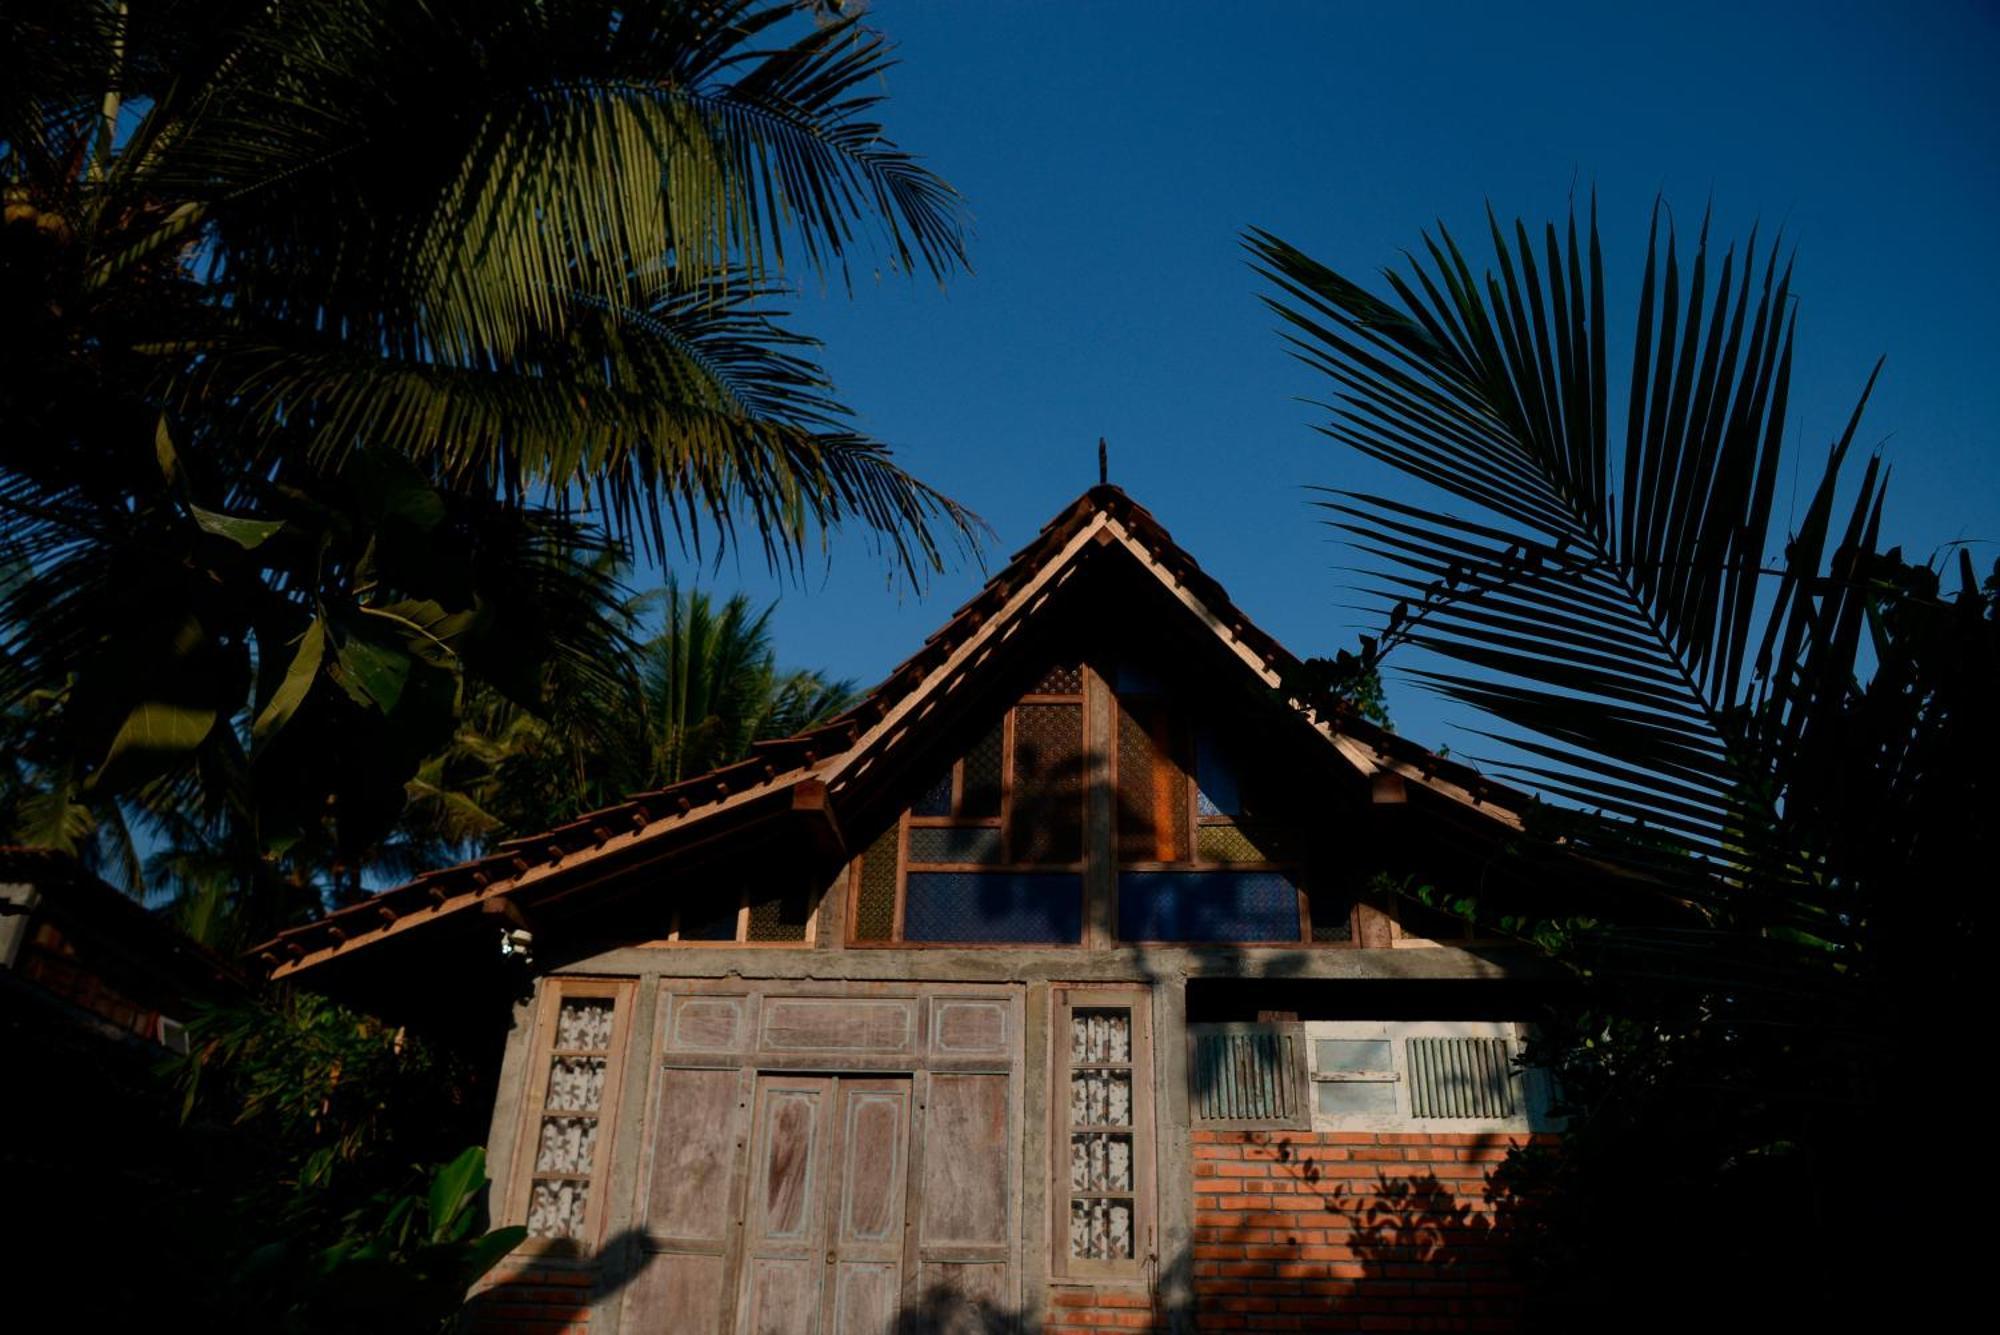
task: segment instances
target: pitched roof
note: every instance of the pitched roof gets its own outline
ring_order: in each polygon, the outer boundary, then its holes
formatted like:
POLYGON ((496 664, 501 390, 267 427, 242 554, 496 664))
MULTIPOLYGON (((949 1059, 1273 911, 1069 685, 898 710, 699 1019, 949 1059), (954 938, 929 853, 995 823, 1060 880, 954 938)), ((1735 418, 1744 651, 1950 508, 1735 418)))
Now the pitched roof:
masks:
MULTIPOLYGON (((1268 633, 1254 625, 1153 516, 1116 486, 1098 485, 1072 502, 915 652, 843 715, 785 739, 758 743, 745 760, 593 812, 547 832, 509 840, 488 856, 430 872, 313 922, 286 930, 251 952, 275 978, 299 973, 377 941, 536 887, 552 887, 602 860, 658 844, 667 845, 733 813, 745 818, 802 807, 826 809, 849 783, 903 743, 942 698, 1027 623, 1098 547, 1124 551, 1266 685, 1276 688, 1299 662, 1268 633)), ((1309 720, 1357 773, 1416 786, 1516 829, 1528 798, 1346 711, 1334 718, 1309 720)))

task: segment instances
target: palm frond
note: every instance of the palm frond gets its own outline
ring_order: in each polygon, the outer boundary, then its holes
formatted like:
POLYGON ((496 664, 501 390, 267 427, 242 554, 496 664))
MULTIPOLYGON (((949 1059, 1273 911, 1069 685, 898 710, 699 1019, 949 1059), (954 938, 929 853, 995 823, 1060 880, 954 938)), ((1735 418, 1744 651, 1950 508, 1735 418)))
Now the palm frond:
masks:
MULTIPOLYGON (((1765 728, 1800 689, 1808 621, 1834 605, 1821 563, 1839 474, 1861 413, 1834 444, 1814 503, 1781 557, 1768 553, 1792 368, 1791 262, 1777 243, 1712 254, 1706 219, 1686 268, 1670 217, 1654 207, 1621 442, 1613 438, 1601 244, 1593 199, 1587 228, 1548 226, 1539 240, 1488 215, 1492 263, 1478 274, 1442 225, 1380 298, 1268 233, 1252 231, 1246 242, 1293 353, 1334 385, 1323 433, 1477 508, 1477 519, 1357 491, 1328 492, 1329 521, 1378 562, 1371 594, 1386 611, 1381 643, 1424 649, 1442 666, 1412 672, 1413 681, 1502 721, 1500 769, 1554 798, 1648 828, 1715 862, 1740 865, 1753 831, 1778 820, 1782 798, 1769 785, 1765 728)), ((1855 506, 1850 544, 1880 495, 1871 473, 1855 506)))

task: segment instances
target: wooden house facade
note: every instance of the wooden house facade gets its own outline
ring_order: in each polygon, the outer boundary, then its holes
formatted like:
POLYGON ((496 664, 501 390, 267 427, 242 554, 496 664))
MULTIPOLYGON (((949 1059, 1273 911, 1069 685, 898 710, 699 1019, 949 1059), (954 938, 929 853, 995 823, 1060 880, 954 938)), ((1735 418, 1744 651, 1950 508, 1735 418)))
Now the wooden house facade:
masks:
POLYGON ((269 972, 475 1030, 506 1025, 489 1142, 495 1221, 525 1223, 531 1237, 477 1298, 486 1329, 856 1335, 927 1331, 1500 1329, 1514 1310, 1491 1172, 1512 1145, 1547 1132, 1546 1089, 1516 1062, 1537 982, 1534 960, 1385 891, 1401 883, 1483 892, 1507 877, 1517 804, 1472 772, 1354 718, 1313 719, 1278 690, 1290 662, 1142 508, 1103 485, 1073 503, 877 690, 833 724, 758 749, 749 761, 626 802, 284 934, 261 950, 269 972))

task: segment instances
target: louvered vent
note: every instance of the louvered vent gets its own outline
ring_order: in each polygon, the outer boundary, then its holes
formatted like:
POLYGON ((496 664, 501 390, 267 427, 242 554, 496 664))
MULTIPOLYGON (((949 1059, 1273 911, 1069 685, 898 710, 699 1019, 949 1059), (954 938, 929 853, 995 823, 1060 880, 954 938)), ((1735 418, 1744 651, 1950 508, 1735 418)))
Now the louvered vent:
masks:
POLYGON ((1304 1118, 1304 1100, 1301 1085, 1299 1036, 1294 1028, 1269 1026, 1191 1026, 1194 1117, 1201 1122, 1300 1124, 1304 1118))
POLYGON ((1412 1115, 1419 1118, 1494 1119, 1512 1117, 1516 1111, 1510 1042, 1503 1038, 1411 1038, 1406 1041, 1412 1115))

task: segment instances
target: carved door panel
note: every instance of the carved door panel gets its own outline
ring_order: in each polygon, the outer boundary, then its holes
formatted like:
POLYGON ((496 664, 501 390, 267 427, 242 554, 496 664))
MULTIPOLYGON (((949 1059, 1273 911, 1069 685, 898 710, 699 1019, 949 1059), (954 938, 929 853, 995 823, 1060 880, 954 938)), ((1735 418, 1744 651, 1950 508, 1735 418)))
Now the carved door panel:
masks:
POLYGON ((828 1180, 830 1290, 826 1296, 826 1335, 886 1335, 897 1317, 902 1287, 912 1082, 907 1078, 842 1078, 836 1082, 837 1171, 828 1180))
POLYGON ((639 1335, 889 1335, 923 1311, 955 1311, 985 1302, 1004 1312, 1019 1307, 1021 993, 988 986, 829 984, 767 989, 694 980, 662 982, 659 1057, 652 1084, 633 1271, 622 1298, 622 1330, 639 1335))
POLYGON ((833 1078, 764 1073, 757 1078, 753 1127, 751 1175, 744 1234, 743 1286, 739 1328, 746 1335, 818 1335, 825 1274, 836 1257, 825 1245, 828 1143, 835 1082, 833 1078))

